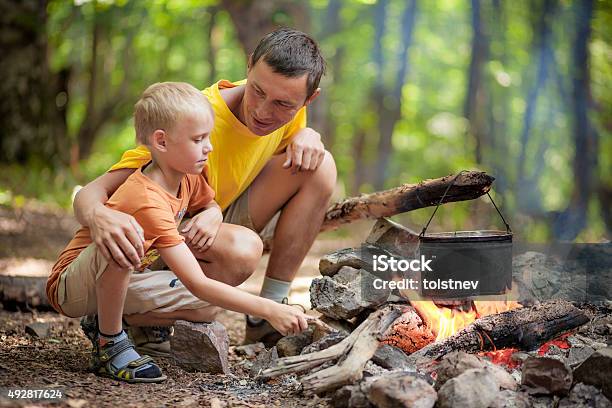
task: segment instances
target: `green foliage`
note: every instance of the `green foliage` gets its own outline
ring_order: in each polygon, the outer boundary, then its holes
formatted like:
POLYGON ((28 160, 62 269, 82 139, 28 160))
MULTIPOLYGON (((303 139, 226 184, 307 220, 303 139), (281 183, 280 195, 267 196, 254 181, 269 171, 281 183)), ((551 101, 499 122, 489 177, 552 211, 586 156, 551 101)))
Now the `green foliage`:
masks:
MULTIPOLYGON (((575 2, 559 1, 552 27, 552 47, 555 60, 536 105, 533 125, 526 146, 525 185, 518 185, 518 163, 528 95, 536 80, 538 15, 542 2, 509 2, 481 2, 484 30, 490 44, 483 75, 489 97, 491 133, 496 145, 485 148, 483 163, 476 163, 476 143, 464 114, 473 33, 469 2, 419 0, 413 41, 408 51, 409 69, 402 90, 401 116, 395 127, 392 140, 393 153, 388 165, 386 187, 442 176, 463 169, 481 168, 498 178, 496 199, 525 240, 542 241, 551 239, 549 215, 568 206, 573 189, 572 168, 574 149, 572 134, 571 50, 575 23, 575 2)), ((201 89, 222 78, 238 80, 245 76, 246 60, 229 13, 216 1, 180 0, 136 1, 49 1, 47 26, 50 64, 55 72, 69 66, 72 73, 68 103, 68 130, 73 144, 87 115, 94 25, 99 25, 98 77, 95 94, 98 107, 118 100, 96 139, 91 156, 67 169, 46 170, 44 163, 29 163, 27 168, 9 166, 2 169, 0 197, 7 197, 7 191, 69 206, 73 187, 95 178, 120 158, 122 152, 135 145, 130 112, 139 94, 152 82, 173 80, 190 82, 201 89)), ((378 72, 372 58, 375 1, 340 1, 339 27, 330 27, 327 15, 331 0, 310 0, 311 33, 319 40, 330 68, 321 85, 326 96, 325 119, 332 124, 333 148, 341 183, 348 190, 371 191, 374 167, 378 158, 377 111, 370 94, 378 72), (365 135, 361 158, 356 157, 358 135, 365 135), (367 176, 356 186, 360 171, 367 176)), ((593 108, 590 115, 599 135, 597 178, 602 186, 612 186, 612 139, 609 134, 612 115, 612 12, 608 1, 597 0, 590 44, 593 108)), ((440 229, 462 229, 497 225, 496 214, 480 201, 475 207, 458 203, 443 209, 437 216, 440 229)), ((407 1, 390 0, 382 46, 386 62, 382 82, 392 85, 399 62, 401 16, 407 1)), ((608 234, 601 218, 601 206, 595 195, 589 205, 587 229, 577 239, 598 241, 608 234)), ((397 217, 417 229, 426 221, 431 211, 427 209, 397 217)))

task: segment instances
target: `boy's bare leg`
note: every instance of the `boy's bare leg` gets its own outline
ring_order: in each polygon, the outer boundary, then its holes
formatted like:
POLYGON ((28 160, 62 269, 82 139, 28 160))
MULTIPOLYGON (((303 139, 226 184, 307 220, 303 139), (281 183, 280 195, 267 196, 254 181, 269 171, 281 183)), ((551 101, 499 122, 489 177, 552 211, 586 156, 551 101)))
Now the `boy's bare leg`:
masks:
POLYGON ((274 156, 255 179, 249 191, 249 212, 255 228, 260 232, 278 210, 282 209, 274 234, 273 245, 266 271, 267 277, 287 282, 291 282, 295 277, 302 262, 319 232, 327 208, 336 183, 336 168, 334 159, 326 150, 324 160, 316 170, 292 174, 291 170, 282 168, 285 156, 274 156))
POLYGON ((92 359, 99 373, 102 369, 105 375, 111 375, 118 379, 128 377, 118 377, 122 370, 128 369, 133 376, 131 381, 159 382, 166 379, 157 365, 151 361, 140 362, 138 366, 130 369, 128 365, 132 362, 140 361, 141 356, 134 348, 128 347, 110 355, 110 359, 106 367, 107 361, 101 359, 101 352, 111 341, 114 346, 128 337, 123 330, 122 323, 122 317, 125 300, 132 271, 111 262, 96 282, 96 287, 98 322, 98 337, 92 341, 97 341, 102 348, 99 352, 96 346, 93 351, 99 354, 92 359))
POLYGON ((122 314, 130 278, 131 274, 130 270, 121 267, 114 263, 110 263, 96 283, 97 308, 98 316, 99 332, 107 334, 115 334, 122 331, 122 314))

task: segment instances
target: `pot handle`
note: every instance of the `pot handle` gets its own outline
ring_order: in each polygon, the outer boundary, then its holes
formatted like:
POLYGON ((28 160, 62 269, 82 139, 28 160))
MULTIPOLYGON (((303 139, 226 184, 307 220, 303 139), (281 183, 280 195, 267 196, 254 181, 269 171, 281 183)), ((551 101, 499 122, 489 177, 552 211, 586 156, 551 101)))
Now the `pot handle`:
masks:
MULTIPOLYGON (((455 182, 458 177, 468 170, 461 170, 453 179, 446 189, 442 197, 438 203, 431 216, 427 223, 418 237, 422 237, 425 235, 426 231, 437 211, 439 207, 442 203, 448 192, 455 182)), ((503 216, 492 198, 487 191, 487 195, 491 201, 494 207, 500 216, 506 228, 506 233, 511 233, 512 231, 509 225, 503 216)))

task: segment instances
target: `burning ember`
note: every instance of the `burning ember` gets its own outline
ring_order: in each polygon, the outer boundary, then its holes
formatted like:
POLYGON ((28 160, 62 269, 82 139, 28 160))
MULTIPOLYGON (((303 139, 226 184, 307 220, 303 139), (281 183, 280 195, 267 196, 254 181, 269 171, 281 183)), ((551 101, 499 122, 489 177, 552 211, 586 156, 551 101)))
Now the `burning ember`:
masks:
POLYGON ((488 358, 492 363, 505 366, 510 369, 516 368, 521 364, 520 361, 513 360, 512 357, 513 354, 519 350, 515 348, 507 348, 501 350, 491 351, 479 353, 479 355, 488 358))

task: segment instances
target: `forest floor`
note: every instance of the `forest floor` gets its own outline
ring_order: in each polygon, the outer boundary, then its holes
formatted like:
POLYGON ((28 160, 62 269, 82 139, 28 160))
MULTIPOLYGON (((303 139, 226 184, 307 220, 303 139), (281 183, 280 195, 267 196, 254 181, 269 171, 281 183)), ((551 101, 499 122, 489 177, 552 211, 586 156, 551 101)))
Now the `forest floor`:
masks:
MULTIPOLYGON (((53 312, 30 310, 12 311, 0 309, 0 406, 66 406, 75 408, 93 406, 151 406, 274 407, 327 407, 333 405, 329 399, 302 396, 294 376, 261 382, 249 377, 246 357, 234 354, 234 347, 241 344, 244 334, 244 315, 226 311, 217 318, 226 327, 230 340, 229 362, 231 374, 225 375, 185 372, 170 359, 156 358, 168 378, 163 384, 128 384, 96 376, 87 370, 91 344, 79 329, 79 320, 65 317, 53 312), (60 389, 63 395, 62 400, 30 401, 7 398, 8 389, 60 389), (24 326, 33 322, 46 322, 50 328, 49 336, 41 339, 26 334, 24 326)), ((55 258, 71 237, 78 225, 72 216, 60 210, 51 210, 44 207, 29 206, 18 211, 0 206, 0 274, 42 276, 48 275, 55 258)), ((310 306, 308 290, 312 279, 318 276, 318 261, 324 253, 354 245, 365 238, 370 224, 363 223, 355 228, 348 239, 340 239, 337 235, 323 234, 316 241, 304 262, 292 287, 290 302, 310 306)), ((252 293, 258 293, 265 272, 266 254, 251 278, 239 287, 252 293)))

